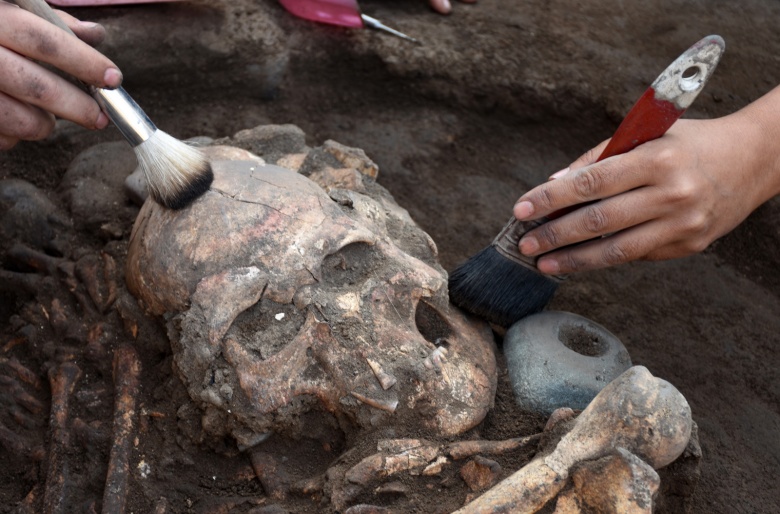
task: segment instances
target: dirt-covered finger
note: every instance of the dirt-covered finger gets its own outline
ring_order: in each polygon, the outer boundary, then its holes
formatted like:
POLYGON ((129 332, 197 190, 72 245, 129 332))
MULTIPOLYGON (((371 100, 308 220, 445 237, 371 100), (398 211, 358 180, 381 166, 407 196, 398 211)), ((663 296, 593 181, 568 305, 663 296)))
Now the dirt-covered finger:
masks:
POLYGON ((0 120, 0 133, 6 139, 5 144, 0 143, 3 149, 7 149, 15 145, 18 140, 39 140, 48 136, 54 128, 55 120, 52 115, 34 106, 19 101, 5 94, 0 91, 0 112, 3 116, 0 120))
POLYGON ((11 73, 0 73, 0 91, 22 103, 36 106, 57 116, 74 122, 87 128, 94 129, 103 128, 108 124, 108 120, 101 110, 96 101, 83 90, 46 69, 12 51, 0 47, 0 69, 15 71, 11 73))
POLYGON ((86 83, 99 87, 118 87, 121 83, 122 77, 116 65, 109 59, 83 41, 33 14, 8 4, 0 3, 0 19, 5 20, 0 25, 0 45, 28 58, 49 64, 73 76, 86 83))
POLYGON ((63 11, 59 10, 55 10, 55 12, 77 36, 81 40, 93 47, 102 42, 105 38, 106 33, 104 27, 98 23, 86 21, 82 21, 63 11))
POLYGON ((544 255, 537 261, 538 268, 542 273, 555 275, 572 273, 605 268, 637 260, 644 259, 654 250, 665 246, 671 243, 670 234, 664 230, 663 223, 656 221, 651 221, 616 234, 583 243, 544 255))
POLYGON ((557 219, 549 221, 524 235, 520 242, 520 249, 525 255, 534 256, 550 252, 559 248, 586 241, 635 226, 663 216, 668 210, 662 202, 663 192, 656 188, 642 187, 630 192, 583 206, 557 219))

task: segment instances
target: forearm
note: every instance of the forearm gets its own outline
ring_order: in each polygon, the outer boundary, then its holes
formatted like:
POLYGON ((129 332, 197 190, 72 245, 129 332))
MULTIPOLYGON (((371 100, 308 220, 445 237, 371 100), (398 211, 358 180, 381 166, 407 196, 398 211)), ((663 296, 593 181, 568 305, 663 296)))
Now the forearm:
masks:
POLYGON ((746 167, 745 185, 750 185, 755 192, 752 199, 754 209, 776 195, 780 194, 780 85, 759 99, 727 118, 733 118, 738 128, 735 132, 731 144, 737 147, 742 146, 746 153, 744 156, 746 167))

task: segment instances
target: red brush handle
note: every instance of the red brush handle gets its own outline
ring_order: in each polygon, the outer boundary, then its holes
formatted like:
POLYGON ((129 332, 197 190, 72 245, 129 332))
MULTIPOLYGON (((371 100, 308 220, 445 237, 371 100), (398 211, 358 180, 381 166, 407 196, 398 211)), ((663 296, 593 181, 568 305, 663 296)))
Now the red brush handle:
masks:
MULTIPOLYGON (((687 109, 677 107, 670 101, 656 98, 655 90, 651 85, 634 105, 627 115, 623 120, 604 150, 595 162, 617 155, 625 153, 644 143, 661 137, 687 109)), ((548 215, 547 219, 555 219, 594 202, 588 202, 559 210, 548 215)))
POLYGON ((666 132, 687 109, 677 107, 674 103, 667 100, 656 98, 655 90, 651 85, 635 104, 621 123, 605 149, 598 158, 597 162, 613 156, 627 152, 642 144, 663 136, 666 132))
MULTIPOLYGON (((696 43, 673 62, 653 83, 637 101, 621 123, 605 149, 595 162, 627 152, 644 143, 661 137, 682 115, 701 91, 717 65, 725 47, 723 40, 718 36, 708 36, 696 43)), ((557 218, 592 202, 587 202, 557 211, 546 217, 549 219, 557 218)))

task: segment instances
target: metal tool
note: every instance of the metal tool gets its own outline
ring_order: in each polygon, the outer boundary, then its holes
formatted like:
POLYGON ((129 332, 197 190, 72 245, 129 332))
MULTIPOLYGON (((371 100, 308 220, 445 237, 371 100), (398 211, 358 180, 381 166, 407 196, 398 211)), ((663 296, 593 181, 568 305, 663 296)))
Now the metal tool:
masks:
POLYGON ((357 0, 279 0, 283 7, 292 14, 303 19, 345 27, 360 28, 368 27, 381 30, 411 42, 419 43, 418 40, 385 25, 376 19, 361 13, 357 0))

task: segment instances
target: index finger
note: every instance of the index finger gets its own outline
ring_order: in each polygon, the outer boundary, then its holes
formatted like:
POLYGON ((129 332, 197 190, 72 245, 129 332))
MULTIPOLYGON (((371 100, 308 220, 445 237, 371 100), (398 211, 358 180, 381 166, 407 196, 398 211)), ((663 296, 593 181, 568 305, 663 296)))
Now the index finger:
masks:
POLYGON ((569 172, 561 177, 539 185, 522 196, 515 205, 513 211, 516 218, 520 220, 530 220, 548 216, 560 210, 602 199, 646 185, 645 175, 642 170, 646 167, 640 157, 641 151, 634 150, 625 154, 614 156, 569 172))
POLYGON ((86 83, 97 87, 112 88, 121 85, 121 74, 115 64, 102 54, 74 36, 43 19, 16 6, 0 2, 0 16, 4 21, 0 25, 0 45, 28 58, 49 64, 73 76, 86 83))

